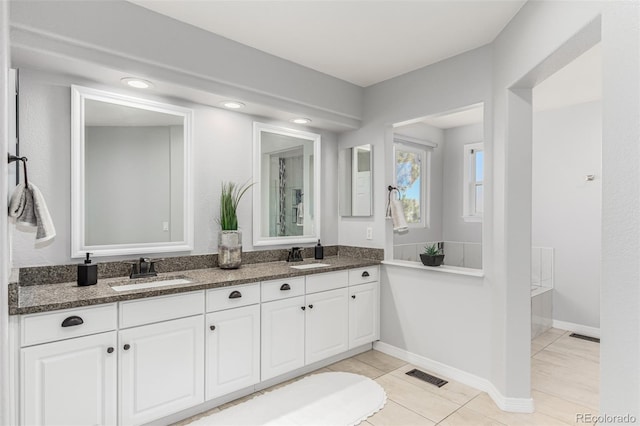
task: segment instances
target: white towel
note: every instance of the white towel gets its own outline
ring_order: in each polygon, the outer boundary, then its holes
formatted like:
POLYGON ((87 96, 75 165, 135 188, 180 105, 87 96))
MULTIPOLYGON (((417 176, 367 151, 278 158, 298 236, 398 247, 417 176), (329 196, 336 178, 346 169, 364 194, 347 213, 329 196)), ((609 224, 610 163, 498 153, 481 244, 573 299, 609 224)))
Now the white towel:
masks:
POLYGON ((304 224, 304 215, 303 204, 301 201, 297 206, 297 212, 296 225, 299 226, 303 226, 304 224))
POLYGON ((402 204, 396 195, 400 193, 395 189, 390 191, 386 218, 391 219, 393 223, 393 227, 394 231, 400 232, 404 232, 408 230, 408 226, 402 204))
POLYGON ((54 225, 45 202, 44 198, 38 188, 30 182, 28 187, 23 184, 19 184, 15 189, 11 197, 9 204, 9 211, 8 213, 10 217, 16 218, 17 223, 37 227, 36 238, 36 242, 45 242, 55 237, 56 233, 54 225))

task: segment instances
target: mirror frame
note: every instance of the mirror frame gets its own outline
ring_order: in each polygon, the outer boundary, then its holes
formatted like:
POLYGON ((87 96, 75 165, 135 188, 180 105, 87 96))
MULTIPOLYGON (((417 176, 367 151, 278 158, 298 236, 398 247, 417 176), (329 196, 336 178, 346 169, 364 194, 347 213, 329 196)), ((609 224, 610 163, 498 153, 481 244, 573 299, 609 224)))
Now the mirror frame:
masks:
POLYGON ((84 257, 86 252, 91 252, 95 256, 107 256, 188 251, 193 250, 194 233, 193 226, 193 207, 191 157, 193 114, 193 110, 178 106, 102 90, 72 85, 71 90, 71 248, 71 258, 84 257), (183 117, 184 151, 184 177, 183 188, 184 194, 183 217, 183 239, 179 241, 150 243, 138 243, 95 245, 85 245, 85 104, 85 100, 94 100, 119 105, 164 113, 183 117))
POLYGON ((254 122, 253 129, 254 133, 253 154, 253 176, 256 187, 252 190, 253 196, 253 246, 292 245, 296 244, 315 243, 321 238, 321 147, 321 135, 314 133, 287 128, 280 126, 262 123, 254 122), (313 234, 306 234, 301 236, 265 237, 261 235, 262 213, 261 208, 262 196, 259 185, 262 174, 261 147, 261 135, 262 131, 296 138, 308 140, 313 142, 314 188, 313 200, 314 210, 314 227, 313 234))

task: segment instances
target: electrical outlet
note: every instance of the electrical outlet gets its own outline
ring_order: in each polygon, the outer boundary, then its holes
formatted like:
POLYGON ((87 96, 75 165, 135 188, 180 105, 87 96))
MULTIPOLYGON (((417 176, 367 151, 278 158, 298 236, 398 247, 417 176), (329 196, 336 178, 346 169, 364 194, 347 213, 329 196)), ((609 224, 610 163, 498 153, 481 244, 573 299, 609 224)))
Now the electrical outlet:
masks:
POLYGON ((164 221, 163 223, 162 221, 162 227, 163 231, 168 232, 169 230, 169 223, 168 221, 164 221))
POLYGON ((373 228, 371 227, 367 227, 366 230, 366 239, 368 240, 372 240, 373 238, 373 228))

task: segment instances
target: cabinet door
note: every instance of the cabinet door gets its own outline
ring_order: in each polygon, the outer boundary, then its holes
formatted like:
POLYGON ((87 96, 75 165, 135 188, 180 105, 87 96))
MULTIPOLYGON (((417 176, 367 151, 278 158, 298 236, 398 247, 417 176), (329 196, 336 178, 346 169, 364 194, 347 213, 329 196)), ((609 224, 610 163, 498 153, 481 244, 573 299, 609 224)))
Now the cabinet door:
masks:
POLYGON ((305 299, 303 295, 298 297, 270 302, 262 304, 261 325, 262 333, 261 380, 269 379, 304 366, 305 362, 305 299))
POLYGON ((306 328, 305 361, 309 364, 343 352, 348 351, 348 288, 334 290, 317 293, 306 296, 306 328))
POLYGON ((119 335, 120 377, 120 424, 128 425, 145 423, 203 402, 204 398, 204 320, 203 315, 137 327, 121 331, 119 335))
POLYGON ((117 352, 113 350, 116 346, 116 331, 24 348, 21 350, 22 386, 21 411, 22 423, 26 425, 112 425, 116 423, 117 413, 116 397, 117 381, 117 352))
POLYGON ((378 282, 354 286, 349 288, 349 349, 351 349, 377 340, 378 336, 378 282))
POLYGON ((206 322, 206 400, 211 399, 252 385, 260 381, 260 304, 208 314, 206 322))

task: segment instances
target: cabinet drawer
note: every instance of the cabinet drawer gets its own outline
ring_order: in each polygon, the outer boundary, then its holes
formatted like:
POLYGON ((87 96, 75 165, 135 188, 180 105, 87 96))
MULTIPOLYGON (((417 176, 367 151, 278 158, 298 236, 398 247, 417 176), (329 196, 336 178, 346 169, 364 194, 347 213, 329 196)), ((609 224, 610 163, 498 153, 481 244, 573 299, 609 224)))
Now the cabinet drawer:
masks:
POLYGON ((254 304, 260 303, 260 283, 248 284, 250 285, 233 286, 216 289, 207 290, 207 312, 211 312, 254 304))
POLYGON ((262 300, 263 302, 288 298, 303 295, 305 294, 305 281, 304 277, 299 277, 297 278, 281 279, 277 280, 265 281, 261 283, 262 295, 262 300))
POLYGON ((145 299, 120 302, 119 321, 120 319, 120 328, 126 328, 131 327, 195 315, 204 313, 204 291, 195 291, 176 295, 161 296, 145 299))
POLYGON ((331 272, 327 273, 310 275, 306 276, 306 293, 308 294, 345 287, 348 285, 348 271, 344 270, 344 271, 331 272))
POLYGON ((21 329, 21 346, 25 346, 71 338, 93 334, 116 329, 117 321, 117 311, 115 303, 97 306, 76 308, 37 314, 24 315, 20 317, 21 329))
POLYGON ((379 280, 379 266, 371 266, 369 267, 361 268, 349 270, 349 285, 356 285, 371 282, 375 282, 379 280))

